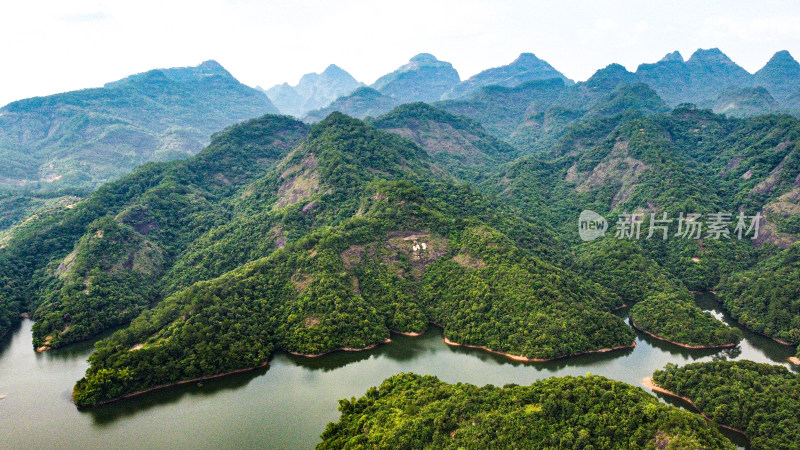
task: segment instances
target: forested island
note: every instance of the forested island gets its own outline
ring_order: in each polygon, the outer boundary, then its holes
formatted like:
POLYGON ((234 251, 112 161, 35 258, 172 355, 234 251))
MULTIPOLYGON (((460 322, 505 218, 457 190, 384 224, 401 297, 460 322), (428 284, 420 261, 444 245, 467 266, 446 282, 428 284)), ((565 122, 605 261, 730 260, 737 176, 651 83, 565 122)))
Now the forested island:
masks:
POLYGON ((744 361, 717 361, 719 362, 689 364, 681 367, 670 365, 652 375, 655 384, 675 395, 688 398, 697 408, 715 422, 741 431, 749 437, 754 449, 797 448, 797 437, 800 432, 800 420, 796 414, 800 405, 800 376, 789 371, 785 367, 744 361))
POLYGON ((699 416, 672 406, 663 404, 639 388, 597 376, 551 378, 525 386, 509 385, 502 387, 444 383, 434 377, 407 373, 397 375, 370 389, 360 398, 340 401, 341 416, 338 422, 330 423, 322 435, 323 440, 317 449, 338 448, 495 448, 520 446, 530 448, 648 448, 735 448, 716 428, 699 416))

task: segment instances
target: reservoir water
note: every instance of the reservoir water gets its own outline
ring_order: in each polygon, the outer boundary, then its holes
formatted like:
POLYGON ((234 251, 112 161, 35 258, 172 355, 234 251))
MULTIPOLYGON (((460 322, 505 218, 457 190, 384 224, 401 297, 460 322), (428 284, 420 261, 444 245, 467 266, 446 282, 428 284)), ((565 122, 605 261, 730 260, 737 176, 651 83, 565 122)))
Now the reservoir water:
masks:
MULTIPOLYGON (((31 342, 32 321, 26 320, 0 348, 0 447, 5 448, 218 448, 222 447, 313 448, 327 423, 338 419, 338 399, 359 396, 391 375, 406 372, 435 375, 447 382, 466 382, 480 385, 529 384, 536 380, 553 376, 596 374, 641 386, 641 380, 670 362, 680 364, 718 359, 743 359, 791 366, 786 359, 794 354, 794 348, 781 345, 765 337, 745 330, 745 339, 738 348, 722 350, 686 350, 637 332, 635 349, 574 357, 546 363, 520 363, 484 351, 447 346, 442 339, 442 330, 433 327, 421 337, 392 336, 392 342, 364 352, 339 352, 316 358, 297 357, 281 352, 275 354, 267 368, 214 380, 162 390, 81 412, 70 401, 72 386, 84 373, 94 344, 85 343, 40 354, 34 353, 31 342)), ((731 325, 736 323, 723 312, 711 294, 697 296, 697 303, 731 325)), ((745 446, 745 439, 731 432, 725 432, 737 445, 745 446)), ((667 398, 660 397, 664 401, 686 407, 667 398)), ((617 312, 627 320, 627 310, 617 312)))

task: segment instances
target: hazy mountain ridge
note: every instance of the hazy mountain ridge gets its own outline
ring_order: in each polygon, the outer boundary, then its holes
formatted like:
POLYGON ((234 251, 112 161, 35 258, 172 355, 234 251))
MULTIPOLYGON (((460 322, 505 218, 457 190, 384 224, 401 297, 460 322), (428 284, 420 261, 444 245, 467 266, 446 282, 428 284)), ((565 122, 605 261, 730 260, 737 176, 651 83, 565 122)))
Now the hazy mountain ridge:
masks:
POLYGON ((334 64, 330 64, 321 74, 309 73, 302 76, 297 85, 291 86, 287 83, 277 85, 264 91, 281 113, 301 118, 310 111, 326 107, 335 100, 351 93, 356 89, 364 85, 355 79, 347 72, 334 64))
POLYGON ((460 76, 450 63, 438 60, 432 54, 422 53, 411 58, 408 63, 394 71, 379 78, 371 87, 385 95, 389 96, 400 104, 417 102, 421 101, 426 102, 436 101, 447 91, 460 82, 460 76))
POLYGON ((521 53, 518 58, 508 65, 485 70, 456 85, 442 96, 441 100, 454 99, 468 96, 480 88, 489 85, 495 85, 507 87, 514 87, 529 81, 556 78, 562 79, 567 86, 575 83, 545 61, 538 58, 532 53, 521 53))
POLYGON ((67 187, 93 188, 106 181, 120 176, 146 161, 174 159, 196 153, 207 143, 211 134, 233 123, 277 110, 263 93, 241 84, 216 62, 208 61, 197 67, 155 70, 131 76, 102 87, 16 101, 0 109, 0 154, 6 162, 0 169, 0 182, 4 187, 34 189, 55 189, 67 187))
MULTIPOLYGON (((571 94, 560 97, 557 104, 548 93, 543 97, 530 96, 528 101, 538 103, 528 108, 530 113, 545 113, 544 105, 564 108, 573 111, 586 111, 604 95, 623 85, 645 84, 655 91, 669 107, 690 103, 735 117, 746 117, 777 112, 785 112, 800 116, 800 66, 787 51, 778 51, 766 65, 753 75, 739 66, 717 48, 696 50, 686 62, 678 51, 667 54, 659 62, 640 64, 635 73, 618 64, 611 64, 595 73, 584 82, 575 83, 549 64, 530 53, 524 53, 508 65, 486 70, 453 86, 450 90, 441 95, 442 105, 455 104, 484 96, 482 89, 489 87, 517 88, 533 81, 560 79, 571 94)), ((410 64, 380 78, 372 87, 392 99, 394 103, 375 95, 367 97, 361 95, 357 107, 352 106, 352 102, 336 101, 323 110, 308 113, 308 121, 319 121, 332 111, 338 111, 360 118, 379 115, 400 104, 421 101, 436 103, 435 93, 438 88, 432 85, 424 87, 437 79, 434 75, 429 79, 419 75, 411 82, 391 87, 392 92, 384 92, 390 82, 410 73, 421 64, 450 64, 438 62, 432 55, 422 54, 416 65, 410 64), (432 92, 428 95, 421 95, 424 88, 432 92)), ((507 138, 512 134, 509 123, 504 124, 499 132, 486 122, 481 123, 500 137, 507 138)), ((524 117, 516 120, 518 124, 529 119, 524 117)), ((470 111, 469 116, 475 118, 477 113, 470 111)))

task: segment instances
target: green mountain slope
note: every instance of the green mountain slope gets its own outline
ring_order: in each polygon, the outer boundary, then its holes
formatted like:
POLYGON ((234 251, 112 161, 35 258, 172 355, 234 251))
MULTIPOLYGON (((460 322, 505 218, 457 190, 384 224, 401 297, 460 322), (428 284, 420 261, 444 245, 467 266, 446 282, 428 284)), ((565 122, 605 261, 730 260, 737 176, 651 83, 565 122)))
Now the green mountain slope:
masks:
POLYGON ((535 448, 734 448, 716 429, 696 415, 661 403, 640 389, 596 376, 553 378, 536 382, 529 386, 508 385, 502 388, 489 385, 480 388, 469 384, 447 384, 431 376, 421 376, 409 373, 397 375, 386 380, 378 388, 371 388, 363 397, 340 401, 340 421, 328 425, 317 448, 503 448, 512 447, 535 448))
POLYGON ((712 110, 717 113, 724 114, 733 117, 748 117, 778 112, 780 109, 778 102, 771 96, 767 89, 760 87, 755 88, 727 89, 722 91, 713 103, 712 110))
POLYGON ((77 385, 75 399, 83 406, 155 386, 262 364, 275 347, 307 354, 377 344, 387 338, 390 329, 413 332, 424 330, 429 322, 440 323, 453 341, 529 358, 542 359, 632 345, 633 333, 619 318, 607 312, 622 305, 620 299, 606 289, 560 267, 565 257, 553 235, 531 221, 521 220, 519 213, 464 186, 455 185, 425 150, 414 143, 336 113, 305 133, 304 125, 284 117, 267 116, 231 128, 217 135, 209 148, 187 161, 151 165, 99 190, 86 201, 45 221, 36 221, 13 236, 0 255, 2 266, 11 268, 1 304, 36 312, 35 346, 62 346, 123 322, 162 299, 154 309, 143 312, 128 329, 101 343, 85 380, 77 385), (40 259, 29 267, 19 263, 34 255, 40 259))
POLYGON ((375 127, 410 139, 426 150, 436 164, 460 180, 473 181, 500 164, 510 161, 517 154, 514 148, 485 131, 481 125, 463 116, 457 116, 423 103, 414 103, 401 106, 371 122, 375 127))
POLYGON ((721 361, 690 364, 680 367, 669 365, 663 370, 654 373, 653 380, 659 386, 693 401, 697 408, 717 423, 735 428, 747 434, 751 441, 753 449, 788 449, 797 448, 797 436, 800 431, 800 424, 796 412, 800 405, 800 377, 782 367, 745 361, 721 361))
MULTIPOLYGON (((726 345, 741 338, 693 306, 686 290, 712 290, 725 276, 751 268, 776 251, 776 246, 785 247, 799 238, 794 224, 798 216, 796 182, 798 175, 796 140, 799 122, 787 116, 763 116, 739 121, 692 108, 682 108, 665 115, 638 117, 625 114, 589 120, 570 127, 548 155, 522 158, 508 165, 501 173, 481 184, 542 223, 549 223, 571 242, 580 259, 576 269, 625 298, 640 302, 631 312, 637 326, 661 337, 688 345, 726 345), (711 239, 705 227, 699 240, 675 237, 678 215, 702 211, 706 223, 714 212, 730 213, 729 231, 733 233, 738 212, 764 215, 757 239, 752 234, 742 239, 711 239), (641 237, 625 253, 606 247, 601 242, 581 243, 574 228, 579 214, 584 208, 601 213, 610 225, 605 240, 613 240, 619 213, 638 213, 643 220, 641 237), (669 241, 646 238, 651 213, 660 217, 665 212, 672 221, 669 241), (657 267, 676 287, 666 290, 651 281, 632 282, 631 274, 645 275, 647 266, 657 267), (633 291, 631 283, 646 288, 633 291), (638 263, 630 255, 645 259, 638 263)), ((799 315, 785 311, 792 320, 799 315)), ((759 313, 758 320, 767 320, 759 313)))
POLYGON ((136 166, 148 161, 173 159, 196 153, 206 144, 212 133, 236 122, 277 111, 264 94, 241 84, 216 62, 208 61, 195 68, 154 70, 111 83, 103 87, 17 101, 0 108, 0 156, 5 162, 0 169, 0 186, 33 189, 56 189, 66 187, 94 188, 104 182, 127 173, 136 166))
POLYGON ((737 273, 723 279, 717 288, 720 299, 733 317, 750 329, 797 346, 800 353, 800 243, 796 243, 786 250, 764 262, 751 270, 737 273))
POLYGON ((60 209, 21 226, 0 248, 0 264, 3 268, 5 281, 0 287, 0 304, 14 304, 16 313, 29 310, 37 321, 34 342, 36 346, 57 346, 83 339, 117 323, 125 322, 136 315, 134 310, 149 306, 162 295, 158 283, 161 275, 173 265, 189 244, 209 230, 231 218, 231 206, 224 204, 223 199, 234 196, 242 187, 274 166, 307 133, 304 124, 284 117, 267 116, 231 128, 214 136, 209 147, 191 159, 146 165, 129 176, 100 188, 85 201, 60 209), (131 294, 142 282, 142 276, 157 293, 131 294), (116 308, 117 294, 124 302, 137 304, 135 308, 116 308), (109 276, 125 278, 116 284, 106 281, 109 276))
POLYGON ((321 121, 333 112, 339 112, 352 117, 362 119, 368 117, 376 117, 386 113, 393 109, 399 103, 394 99, 381 93, 374 89, 366 87, 360 87, 350 94, 339 98, 326 107, 317 110, 311 111, 305 116, 303 120, 308 123, 313 123, 321 121))

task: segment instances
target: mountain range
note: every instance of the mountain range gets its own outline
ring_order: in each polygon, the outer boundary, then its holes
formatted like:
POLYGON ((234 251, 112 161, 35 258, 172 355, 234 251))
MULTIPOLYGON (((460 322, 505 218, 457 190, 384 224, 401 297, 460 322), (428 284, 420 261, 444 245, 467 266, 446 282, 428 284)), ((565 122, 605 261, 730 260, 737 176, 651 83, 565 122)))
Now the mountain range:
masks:
MULTIPOLYGON (((0 236, 0 339, 26 314, 35 320, 32 346, 43 353, 119 329, 96 343, 86 375, 75 383, 73 398, 78 407, 89 407, 152 389, 263 366, 277 350, 312 356, 343 349, 366 349, 387 341, 393 332, 417 334, 439 325, 448 341, 497 353, 522 362, 538 362, 590 353, 624 351, 636 345, 636 328, 677 348, 736 348, 744 333, 699 308, 691 291, 716 291, 734 321, 800 350, 800 257, 800 121, 792 115, 760 112, 783 111, 792 95, 793 58, 780 52, 756 75, 747 74, 717 50, 697 52, 688 62, 675 53, 634 73, 615 63, 599 70, 585 82, 573 83, 531 55, 462 82, 451 65, 424 53, 370 87, 362 86, 299 119, 276 113, 264 93, 241 86, 214 64, 134 75, 93 92, 99 99, 137 99, 180 88, 188 100, 226 94, 200 86, 225 86, 259 102, 273 114, 260 114, 238 105, 237 113, 259 115, 209 134, 209 144, 195 155, 140 165, 130 173, 63 201, 64 190, 36 199, 48 205, 0 236), (643 231, 658 218, 672 219, 669 239, 620 239, 613 230, 624 213, 641 217, 643 231), (714 213, 726 213, 732 230, 738 215, 761 218, 757 234, 715 240, 707 224, 714 213), (577 218, 589 209, 610 225, 607 235, 587 243, 578 235, 577 218), (701 213, 699 238, 675 237, 685 213, 701 213), (613 313, 628 304, 630 323, 613 313), (439 100, 460 88, 465 96, 439 100), (111 97, 120 90, 144 96, 111 97)), ((693 442, 724 442, 702 419, 663 406, 636 388, 596 377, 553 380, 526 388, 477 388, 407 375, 389 379, 385 391, 370 391, 362 399, 343 402, 341 423, 328 426, 322 446, 363 438, 364 408, 426 421, 438 430, 424 439, 469 441, 470 431, 493 445, 512 435, 490 426, 466 425, 489 415, 505 425, 524 419, 571 432, 571 420, 613 415, 623 408, 643 448, 656 441, 663 427, 688 426, 693 442), (448 424, 445 410, 489 396, 492 401, 448 424), (576 411, 563 395, 582 401, 589 412, 576 411), (543 395, 519 406, 517 396, 543 395)), ((759 404, 744 422, 715 406, 711 412, 722 423, 746 423, 753 434, 781 435, 774 442, 792 442, 791 407, 774 412, 761 396, 740 402, 759 404), (763 432, 776 414, 787 414, 785 430, 763 432)), ((159 117, 149 101, 125 106, 128 116, 204 121, 190 106, 159 117)), ((397 433, 392 422, 374 423, 376 433, 392 441, 420 427, 397 433)), ((703 400, 692 384, 705 384, 689 374, 677 388, 703 400)), ((28 110, 47 110, 59 97, 28 100, 28 110)), ((748 389, 737 383, 723 394, 733 397, 748 389)), ((773 382, 794 386, 781 369, 773 382)), ((625 433, 614 437, 622 446, 631 441, 625 433)))
MULTIPOLYGON (((640 65, 635 72, 630 72, 621 65, 612 64, 596 73, 588 80, 577 85, 587 85, 602 79, 608 82, 629 84, 642 83, 652 88, 668 106, 673 107, 683 103, 690 103, 722 113, 738 117, 783 112, 800 115, 800 64, 786 51, 777 52, 757 73, 751 74, 735 63, 717 48, 696 50, 687 61, 676 51, 668 54, 656 63, 640 65)), ((535 80, 561 79, 567 88, 575 83, 549 64, 530 53, 524 53, 507 65, 483 71, 461 82, 455 82, 454 71, 450 72, 448 63, 441 63, 431 55, 419 55, 431 64, 441 64, 438 70, 429 69, 427 75, 417 74, 413 63, 383 77, 372 86, 387 98, 375 95, 360 99, 357 108, 343 98, 333 102, 323 110, 310 112, 304 120, 311 121, 321 120, 325 112, 338 111, 360 118, 387 112, 392 106, 415 101, 435 102, 439 100, 468 100, 479 94, 482 88, 491 86, 516 87, 535 80), (384 81, 405 74, 409 78, 411 72, 416 74, 402 85, 385 92, 384 81), (437 97, 438 93, 448 84, 452 87, 437 97)))

